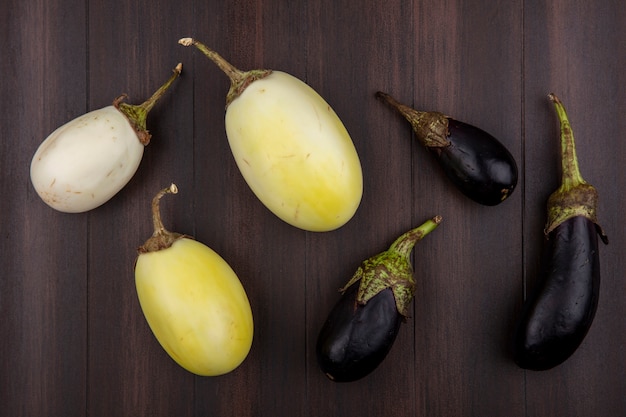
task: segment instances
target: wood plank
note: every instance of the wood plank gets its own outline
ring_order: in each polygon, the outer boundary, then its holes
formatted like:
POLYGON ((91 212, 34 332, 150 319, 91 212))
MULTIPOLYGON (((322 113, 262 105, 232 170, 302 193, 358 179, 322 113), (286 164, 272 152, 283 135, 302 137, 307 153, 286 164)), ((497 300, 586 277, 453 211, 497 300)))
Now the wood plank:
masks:
POLYGON ((524 415, 522 375, 509 360, 507 346, 513 311, 522 282, 523 260, 520 216, 524 198, 521 88, 522 2, 493 2, 487 7, 477 7, 475 3, 459 1, 415 2, 414 67, 414 94, 402 98, 421 110, 440 111, 456 119, 480 127, 500 140, 516 158, 520 174, 517 187, 511 197, 499 205, 490 207, 480 205, 468 199, 452 186, 432 157, 418 145, 414 145, 414 205, 417 215, 425 216, 434 212, 443 216, 442 228, 424 241, 415 267, 422 272, 416 300, 416 409, 425 415, 524 415))
POLYGON ((4 80, 0 85, 3 101, 0 122, 4 132, 0 147, 0 187, 6 192, 0 203, 2 218, 0 300, 2 320, 0 326, 0 355, 2 362, 0 389, 0 415, 14 416, 49 415, 84 416, 86 363, 86 274, 87 254, 85 249, 87 217, 83 215, 72 216, 51 210, 37 195, 30 182, 29 169, 32 156, 39 145, 53 130, 85 111, 86 98, 85 89, 85 3, 74 2, 36 1, 26 4, 10 1, 2 7, 9 12, 0 12, 0 24, 3 42, 0 46, 0 65, 4 80), (65 57, 72 55, 76 58, 74 64, 69 67, 65 57), (73 20, 79 24, 64 28, 65 19, 73 20))
MULTIPOLYGON (((186 60, 192 60, 194 71, 194 122, 196 131, 194 182, 196 193, 195 207, 197 236, 203 238, 227 260, 238 274, 247 292, 254 316, 255 330, 251 352, 242 365, 232 373, 218 378, 201 378, 196 381, 196 415, 255 416, 264 414, 279 415, 303 415, 306 404, 306 387, 304 383, 305 279, 306 268, 305 247, 306 233, 285 223, 268 210, 255 196, 245 182, 236 165, 225 134, 225 98, 230 84, 226 75, 196 49, 183 50, 186 60), (280 394, 275 389, 277 384, 281 386, 280 394)), ((200 9, 194 18, 193 35, 241 70, 270 69, 283 71, 303 79, 305 74, 305 40, 301 33, 305 10, 298 2, 268 2, 233 1, 226 4, 216 2, 200 9), (212 22, 229 22, 218 26, 212 22)))
POLYGON ((366 8, 355 2, 324 1, 311 4, 308 15, 308 40, 307 79, 333 107, 350 132, 361 161, 364 180, 364 192, 360 207, 351 221, 340 229, 326 234, 310 234, 307 240, 307 344, 309 401, 315 411, 309 415, 381 415, 386 414, 411 415, 414 402, 413 383, 415 376, 413 369, 412 324, 403 325, 390 353, 375 371, 361 380, 349 383, 334 383, 321 373, 316 360, 315 347, 320 329, 340 295, 337 290, 347 283, 362 261, 388 248, 395 238, 412 227, 411 180, 411 143, 398 123, 394 114, 375 98, 376 91, 396 84, 411 73, 412 47, 398 40, 401 33, 410 36, 412 27, 410 4, 397 1, 373 3, 366 8))
MULTIPOLYGON (((93 211, 90 217, 89 242, 89 346, 88 381, 89 390, 88 414, 95 416, 134 415, 169 416, 194 416, 194 376, 176 364, 165 352, 151 332, 139 306, 135 287, 133 268, 137 254, 136 250, 152 233, 150 202, 158 191, 175 181, 179 188, 179 194, 163 198, 162 218, 167 229, 193 235, 195 224, 193 209, 193 130, 192 71, 183 63, 183 73, 148 115, 147 127, 153 135, 137 173, 127 186, 108 203, 93 211)), ((184 57, 177 43, 178 35, 190 25, 190 14, 179 12, 185 9, 185 2, 155 4, 151 2, 107 2, 91 1, 89 9, 89 81, 90 107, 97 108, 107 105, 120 94, 128 93, 128 103, 141 104, 171 75, 172 70, 184 57)))

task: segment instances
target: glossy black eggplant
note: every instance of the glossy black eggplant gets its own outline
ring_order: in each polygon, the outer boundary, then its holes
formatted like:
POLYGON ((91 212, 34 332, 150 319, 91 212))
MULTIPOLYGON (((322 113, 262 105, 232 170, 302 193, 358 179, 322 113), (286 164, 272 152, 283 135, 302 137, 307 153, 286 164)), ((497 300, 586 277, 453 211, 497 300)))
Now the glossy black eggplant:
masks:
POLYGON ((436 216, 420 226, 405 233, 392 244, 389 249, 364 261, 347 284, 341 290, 342 296, 331 311, 318 336, 316 347, 317 360, 321 370, 334 382, 350 382, 363 378, 377 368, 387 355, 393 344, 415 293, 415 282, 409 257, 415 243, 436 228, 441 221, 441 216, 436 216))
POLYGON ((456 120, 437 112, 418 111, 397 101, 387 93, 379 92, 375 94, 394 108, 409 121, 419 142, 433 153, 447 176, 462 193, 471 199, 483 205, 492 206, 499 204, 510 196, 516 187, 518 179, 518 171, 515 159, 503 144, 487 132, 469 124, 456 120))
POLYGON ((601 277, 598 242, 598 233, 605 244, 609 242, 598 224, 596 215, 598 195, 594 187, 583 180, 579 170, 573 134, 564 107, 557 97, 550 93, 550 98, 555 105, 561 126, 562 184, 548 199, 548 220, 545 232, 547 239, 545 262, 539 282, 524 303, 521 314, 515 326, 513 342, 513 359, 521 368, 533 370, 547 370, 561 364, 575 352, 586 336, 593 322, 598 303, 601 277))

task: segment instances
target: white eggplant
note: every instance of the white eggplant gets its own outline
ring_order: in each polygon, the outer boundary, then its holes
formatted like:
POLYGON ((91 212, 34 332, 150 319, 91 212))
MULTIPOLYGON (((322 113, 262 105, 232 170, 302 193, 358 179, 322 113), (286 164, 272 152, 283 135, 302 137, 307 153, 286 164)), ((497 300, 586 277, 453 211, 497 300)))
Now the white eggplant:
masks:
POLYGON ((184 38, 178 42, 185 46, 194 45, 223 70, 231 80, 231 86, 226 99, 225 130, 234 159, 241 173, 251 190, 267 208, 285 222, 304 230, 321 232, 337 229, 349 221, 355 213, 361 201, 363 190, 363 179, 360 161, 350 135, 340 119, 330 106, 320 95, 304 82, 284 72, 268 70, 254 70, 243 72, 235 68, 218 54, 194 39, 184 38))
POLYGON ((130 180, 138 168, 143 156, 144 148, 150 141, 151 136, 146 127, 147 115, 157 101, 167 90, 181 72, 183 64, 177 64, 172 76, 146 101, 140 105, 132 105, 122 102, 126 95, 118 97, 112 105, 87 113, 72 120, 55 130, 40 144, 33 157, 30 168, 30 175, 33 186, 43 201, 51 207, 61 212, 76 213, 88 211, 105 203, 121 190, 130 180))

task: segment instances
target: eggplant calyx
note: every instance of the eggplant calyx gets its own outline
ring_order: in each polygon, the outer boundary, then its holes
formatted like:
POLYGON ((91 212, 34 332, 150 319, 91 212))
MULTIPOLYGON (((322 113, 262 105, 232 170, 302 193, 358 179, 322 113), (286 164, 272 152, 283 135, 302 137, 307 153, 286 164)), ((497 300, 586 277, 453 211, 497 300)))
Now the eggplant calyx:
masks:
POLYGON ((574 136, 566 111, 562 102, 551 92, 548 96, 555 106, 560 125, 561 158, 562 166, 562 178, 560 187, 549 196, 548 203, 548 221, 543 233, 547 235, 566 220, 578 216, 583 216, 594 223, 602 241, 607 245, 608 239, 602 228, 598 223, 597 216, 598 194, 596 189, 584 180, 580 172, 576 151, 574 136))
POLYGON ((176 194, 178 190, 177 186, 173 183, 168 187, 163 189, 156 194, 152 201, 152 214, 154 231, 152 236, 141 246, 137 250, 139 254, 159 251, 171 247, 174 242, 182 238, 189 238, 189 236, 166 230, 162 222, 160 212, 160 199, 166 194, 176 194))
POLYGON ((192 38, 182 38, 177 42, 184 46, 194 46, 198 49, 208 58, 216 64, 230 79, 231 85, 226 97, 226 107, 228 107, 232 101, 239 97, 248 86, 254 81, 265 78, 272 73, 272 70, 264 69, 258 69, 246 71, 242 71, 238 69, 216 52, 200 42, 192 38))
POLYGON ((548 202, 548 221, 544 231, 546 236, 558 226, 569 219, 577 216, 581 216, 587 218, 595 224, 603 241, 607 238, 602 229, 598 224, 596 210, 598 198, 597 190, 591 185, 587 183, 582 183, 573 188, 564 190, 560 188, 550 195, 548 202))
POLYGON ((371 257, 364 261, 347 284, 339 290, 343 293, 358 281, 360 281, 356 300, 358 304, 365 305, 370 299, 389 287, 393 292, 398 313, 405 317, 408 317, 408 308, 414 296, 415 290, 415 281, 413 275, 413 270, 410 260, 411 251, 416 243, 436 228, 442 220, 442 216, 436 216, 416 228, 410 230, 397 238, 387 250, 371 257))
POLYGON ((125 93, 117 97, 113 102, 113 106, 123 114, 128 120, 137 135, 140 142, 145 146, 149 144, 151 136, 146 127, 147 116, 156 103, 165 93, 182 72, 182 63, 178 63, 176 67, 173 69, 173 73, 163 85, 158 90, 154 92, 152 96, 140 105, 133 105, 122 102, 127 96, 125 93))
POLYGON ((417 138, 422 144, 428 148, 442 148, 450 145, 449 137, 449 117, 439 112, 433 112, 419 111, 401 103, 389 95, 380 91, 376 93, 376 97, 386 102, 403 116, 410 123, 417 138))

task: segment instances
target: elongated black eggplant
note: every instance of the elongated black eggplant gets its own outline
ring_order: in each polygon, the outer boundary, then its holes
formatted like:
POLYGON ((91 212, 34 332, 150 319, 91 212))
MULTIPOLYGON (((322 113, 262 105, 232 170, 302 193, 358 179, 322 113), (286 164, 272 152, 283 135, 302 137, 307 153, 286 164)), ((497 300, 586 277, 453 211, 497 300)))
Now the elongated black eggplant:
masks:
POLYGON ((410 122, 419 142, 432 152, 448 177, 464 195, 481 204, 489 206, 497 205, 509 197, 517 185, 518 171, 515 159, 505 146, 490 134, 474 126, 451 118, 439 112, 418 111, 406 105, 402 104, 386 93, 379 92, 375 95, 389 104, 410 122))
POLYGON ((581 344, 592 324, 598 304, 600 285, 600 267, 598 241, 598 233, 604 243, 608 243, 608 239, 597 221, 597 210, 598 194, 595 188, 583 179, 579 170, 573 133, 563 105, 553 93, 548 96, 554 104, 560 123, 560 131, 562 170, 562 185, 548 198, 548 221, 544 232, 547 238, 545 268, 537 286, 526 300, 514 331, 513 350, 514 361, 522 368, 533 370, 547 370, 559 365, 569 358, 581 344))
POLYGON ((340 291, 343 295, 331 311, 318 336, 316 347, 317 360, 322 371, 334 382, 351 382, 364 377, 373 371, 384 359, 392 347, 402 323, 406 319, 408 307, 413 299, 415 291, 415 282, 409 257, 416 242, 436 228, 442 219, 439 215, 397 238, 387 251, 378 254, 364 261, 347 284, 340 291))

